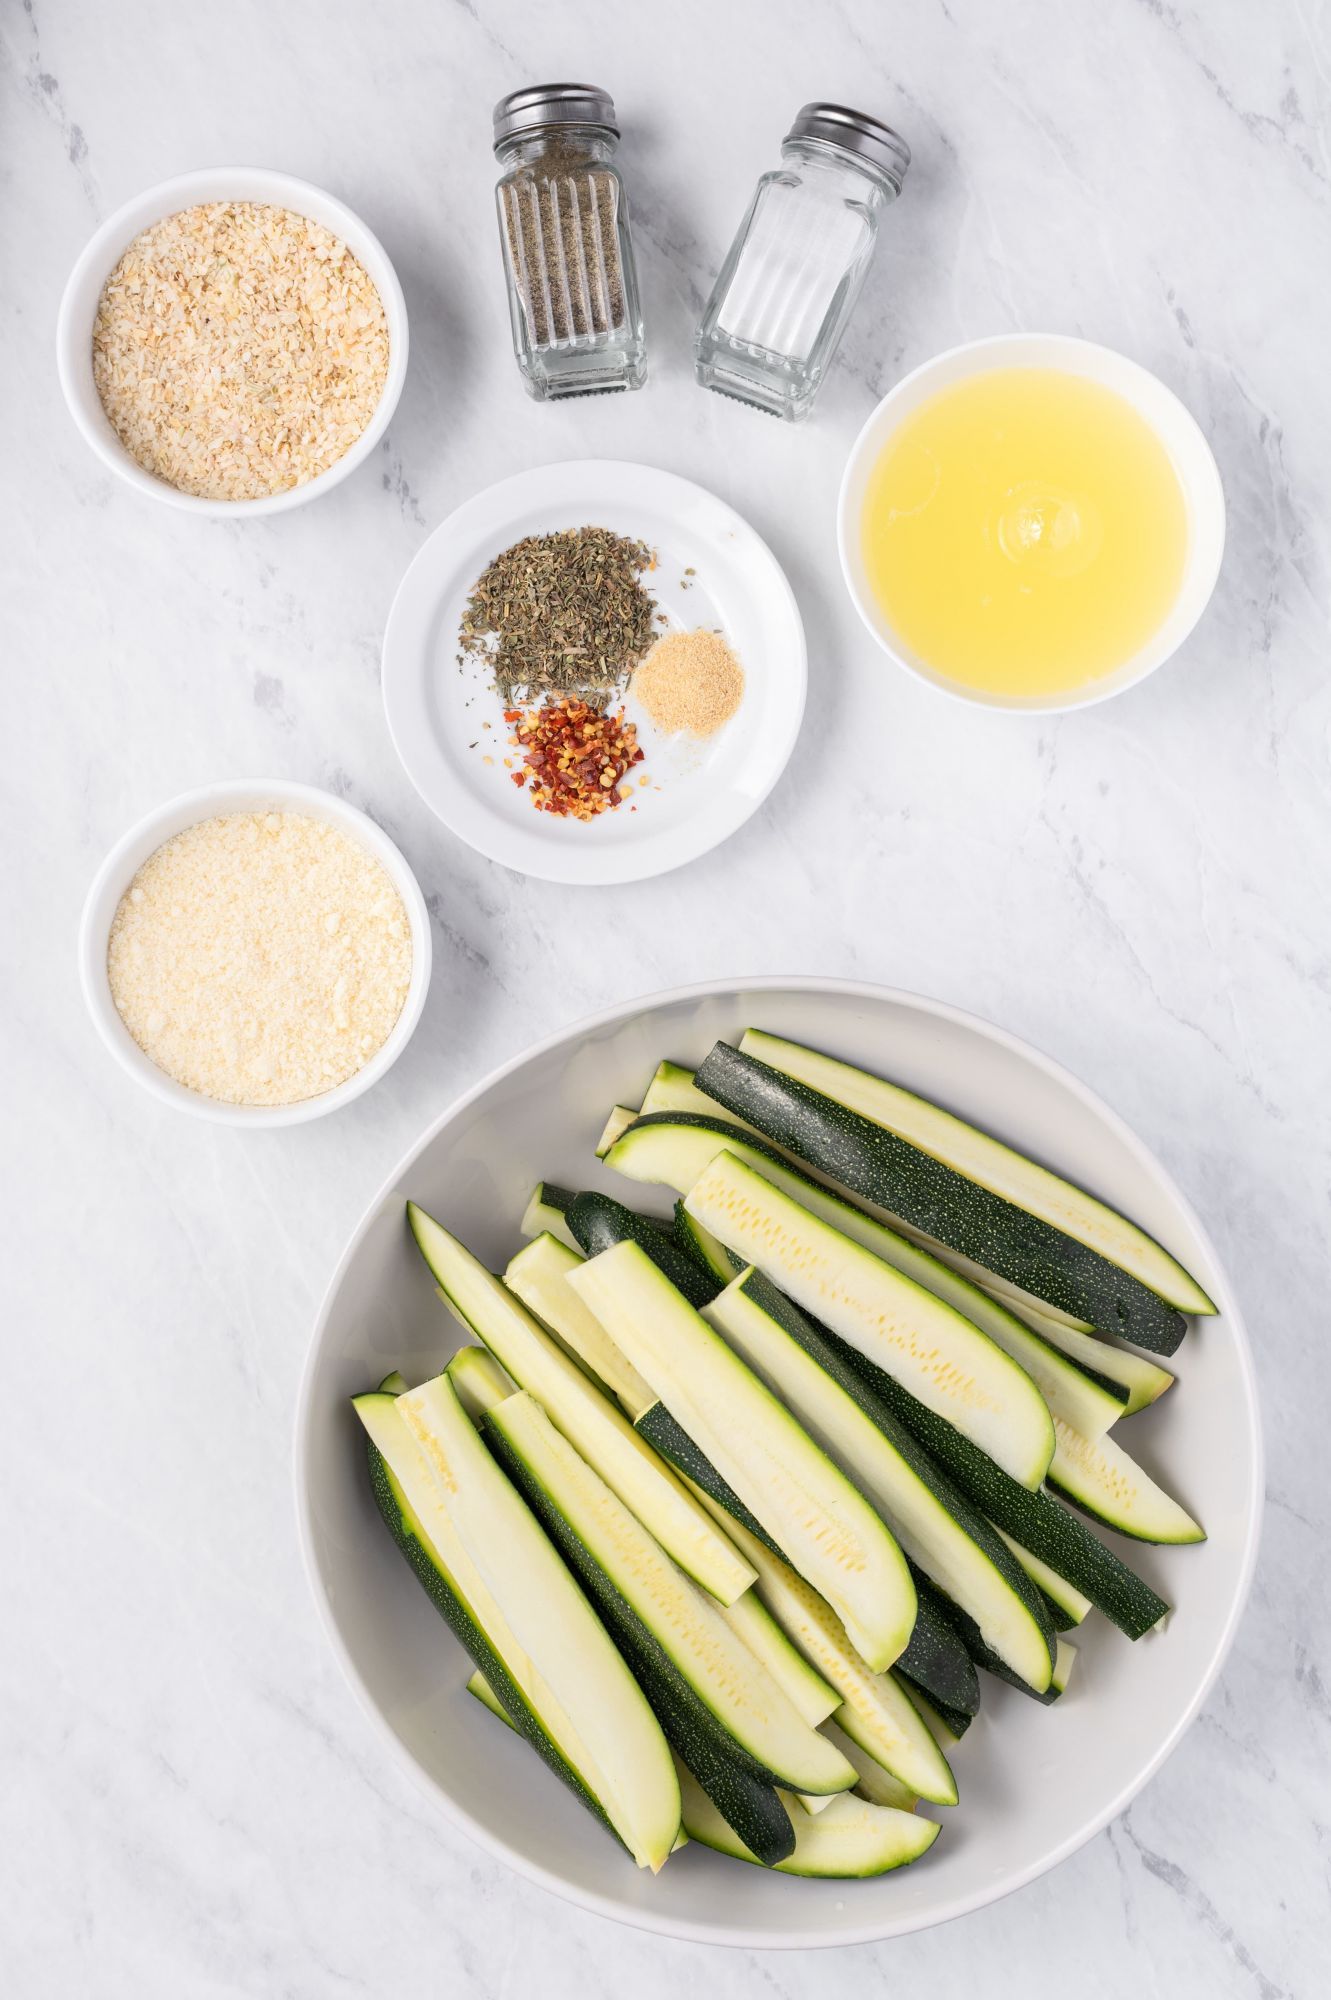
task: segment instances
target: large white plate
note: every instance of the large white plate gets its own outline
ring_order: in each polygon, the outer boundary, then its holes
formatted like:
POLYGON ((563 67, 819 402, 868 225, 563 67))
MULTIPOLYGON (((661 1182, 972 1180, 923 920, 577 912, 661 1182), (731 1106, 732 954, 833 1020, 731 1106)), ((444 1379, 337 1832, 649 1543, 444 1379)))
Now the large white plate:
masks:
POLYGON ((594 1911, 676 1937, 749 1946, 813 1946, 873 1940, 936 1924, 1000 1898, 1055 1865, 1123 1810, 1180 1739, 1216 1676, 1238 1623, 1255 1560, 1262 1481, 1260 1436, 1250 1353, 1229 1284, 1198 1219, 1166 1173, 1112 1111, 1065 1070, 1004 1032, 943 1005, 883 989, 817 980, 752 981, 739 986, 707 985, 621 1006, 546 1041, 485 1079, 432 1125, 371 1206, 338 1266, 316 1325, 298 1412, 296 1477, 302 1545, 316 1598, 335 1650, 387 1753, 486 1848, 548 1888, 594 1911), (954 1755, 961 1797, 932 1852, 915 1866, 872 1882, 802 1882, 686 1848, 655 1879, 638 1872, 534 1757, 463 1691, 469 1663, 391 1545, 373 1505, 349 1397, 399 1365, 415 1380, 437 1370, 459 1341, 406 1233, 402 1201, 411 1194, 501 1269, 535 1179, 626 1189, 593 1160, 594 1138, 611 1103, 637 1101, 659 1057, 697 1061, 716 1039, 756 1023, 886 1072, 1001 1135, 1129 1213, 1185 1262, 1220 1306, 1219 1317, 1198 1322, 1173 1360, 1180 1386, 1124 1427, 1130 1448, 1206 1525, 1203 1546, 1164 1551, 1107 1539, 1176 1607, 1165 1631, 1132 1644, 1095 1613, 1076 1636, 1081 1661, 1068 1694, 1048 1709, 985 1677, 983 1712, 954 1755))
POLYGON ((465 502, 431 535, 407 571, 392 607, 383 648, 383 690, 389 729, 405 770, 428 805, 451 830, 488 857, 541 879, 580 884, 621 883, 655 875, 694 859, 734 832, 760 804, 785 768, 802 720, 806 678, 805 638, 793 593, 773 554, 750 526, 723 501, 692 482, 653 468, 614 461, 582 461, 541 467, 500 482, 465 502), (457 642, 462 610, 474 583, 497 554, 524 536, 599 525, 652 546, 661 561, 648 582, 672 629, 705 626, 722 628, 746 670, 745 697, 738 715, 707 743, 659 737, 631 698, 627 705, 646 753, 632 801, 588 823, 539 813, 504 768, 508 734, 500 701, 474 663, 459 668, 457 642))

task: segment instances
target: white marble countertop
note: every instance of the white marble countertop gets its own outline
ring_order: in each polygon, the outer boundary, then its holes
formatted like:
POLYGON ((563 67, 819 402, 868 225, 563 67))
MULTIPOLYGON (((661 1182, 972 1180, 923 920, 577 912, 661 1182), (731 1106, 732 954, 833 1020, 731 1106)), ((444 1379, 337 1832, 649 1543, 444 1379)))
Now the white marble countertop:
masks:
POLYGON ((845 1977, 863 1991, 1026 1999, 1034 1976, 1090 1996, 1308 1996, 1324 1991, 1331 1764, 1327 1246, 1331 817, 1328 771, 1328 33, 1317 0, 1218 6, 962 1, 659 7, 409 0, 14 2, 0 21, 5 696, 7 1395, 0 1472, 7 1636, 0 1668, 0 1986, 19 1996, 453 1994, 668 2000, 682 1989, 811 2000, 845 1977), (1239 1644, 1200 1722, 1132 1810, 1050 1878, 947 1931, 850 1953, 754 1957, 669 1945, 591 1919, 503 1872, 385 1768, 321 1638, 297 1559, 289 1474, 293 1397, 314 1308, 341 1243, 384 1172, 455 1091, 538 1034, 607 1001, 705 975, 838 972, 941 995, 1033 1039, 1105 1093, 1179 1176, 1213 1231, 1246 1303, 1263 1378, 1272 1477, 1263 1562, 1239 1644), (431 526, 471 490, 527 464, 598 454, 647 459, 711 484, 753 520, 790 571, 811 637, 809 721, 787 777, 747 829, 701 864, 630 891, 556 890, 498 871, 439 830, 400 773, 382 722, 377 654, 392 589, 431 526), (832 503, 847 444, 878 396, 910 365, 963 338, 1037 326, 1096 336, 1156 368, 1213 439, 1229 498, 1230 548, 1214 606, 1180 660, 1124 699, 1064 721, 1012 720, 956 706, 895 674, 858 628, 836 571, 832 503), (160 798, 216 777, 272 772, 339 788, 398 838, 431 894, 437 970, 422 1031, 388 1081, 337 1119, 251 1140, 160 1109, 103 1057, 76 993, 73 941, 83 891, 112 837, 160 798), (62 410, 51 354, 64 275, 98 218, 156 179, 223 159, 277 165, 335 189, 372 222, 399 266, 412 316, 411 378, 381 455, 331 498, 273 522, 231 527, 144 504, 95 465, 62 410), (713 268, 792 111, 811 93, 865 104, 909 136, 916 163, 814 423, 790 432, 692 386, 688 338, 713 268), (604 80, 620 102, 649 322, 653 380, 640 396, 540 409, 523 398, 510 355, 492 213, 488 110, 503 90, 555 74, 604 80))

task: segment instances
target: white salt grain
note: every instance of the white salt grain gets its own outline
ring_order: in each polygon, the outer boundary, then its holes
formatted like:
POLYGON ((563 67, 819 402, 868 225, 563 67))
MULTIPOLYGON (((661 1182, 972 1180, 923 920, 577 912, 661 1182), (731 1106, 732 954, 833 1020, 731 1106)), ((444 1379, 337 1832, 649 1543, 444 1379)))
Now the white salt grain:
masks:
POLYGON ((157 1066, 184 1086, 223 1102, 257 1105, 291 1104, 322 1093, 353 1076, 386 1041, 404 1005, 411 975, 412 949, 402 900, 378 859, 340 829, 302 814, 223 815, 186 829, 150 856, 119 905, 108 940, 108 974, 113 1000, 133 1039, 157 1066))

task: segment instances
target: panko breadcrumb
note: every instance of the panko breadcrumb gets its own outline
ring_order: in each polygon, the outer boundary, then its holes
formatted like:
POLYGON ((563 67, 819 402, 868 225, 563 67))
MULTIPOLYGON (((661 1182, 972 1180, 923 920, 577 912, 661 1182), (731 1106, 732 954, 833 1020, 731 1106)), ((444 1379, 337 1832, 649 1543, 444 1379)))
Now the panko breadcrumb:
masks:
POLYGON ((268 204, 213 202, 167 216, 134 239, 109 277, 99 300, 93 336, 93 374, 102 403, 120 441, 143 470, 186 494, 236 502, 268 497, 309 481, 335 464, 360 437, 373 416, 387 377, 390 333, 378 288, 341 240, 305 216, 268 204))

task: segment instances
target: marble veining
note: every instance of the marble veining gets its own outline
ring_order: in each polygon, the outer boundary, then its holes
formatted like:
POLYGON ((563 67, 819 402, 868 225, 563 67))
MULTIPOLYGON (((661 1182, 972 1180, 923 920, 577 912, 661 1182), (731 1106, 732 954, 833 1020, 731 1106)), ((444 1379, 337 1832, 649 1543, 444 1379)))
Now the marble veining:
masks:
POLYGON ((153 0, 14 0, 0 17, 0 322, 7 414, 0 478, 7 734, 5 983, 6 1413, 0 1471, 7 1642, 0 1650, 0 1983, 17 2000, 58 1996, 427 1994, 811 2000, 834 1989, 1025 2000, 1036 1978, 1086 1995, 1308 2000, 1325 1991, 1331 1796, 1327 1245, 1331 1036, 1326 319, 1331 48, 1325 6, 931 0, 886 11, 863 0, 495 6, 492 0, 225 0, 206 9, 153 0), (1049 1878, 948 1930, 854 1953, 756 1957, 665 1944, 588 1918, 509 1875, 432 1813, 379 1755, 318 1633, 296 1554, 288 1467, 294 1390, 316 1302, 351 1223, 393 1160, 454 1092, 539 1033, 611 1000, 686 979, 817 969, 939 994, 1026 1034, 1101 1089, 1175 1171, 1211 1226, 1245 1301, 1262 1374, 1272 1479, 1263 1560, 1239 1644, 1200 1721, 1131 1811, 1049 1878), (739 837, 681 874, 623 891, 556 890, 497 871, 439 830, 398 770, 378 703, 378 648, 393 587, 430 528, 467 493, 524 465, 598 454, 650 460, 711 484, 758 525, 790 572, 811 638, 809 720, 786 779, 739 837), (952 705, 893 673, 860 631, 836 572, 832 503, 847 446, 876 399, 907 367, 961 338, 1042 326, 1094 336, 1140 357, 1185 398, 1214 442, 1229 499, 1229 553, 1213 607, 1181 659, 1129 696, 1075 718, 1020 722, 952 705), (387 1082, 334 1121, 250 1140, 159 1109, 104 1060, 76 993, 73 937, 86 882, 113 836, 161 797, 215 778, 268 771, 331 786, 370 811, 405 848, 429 892, 438 967, 421 1032, 387 1082), (312 509, 241 527, 141 503, 90 458, 61 407, 51 346, 65 274, 98 218, 151 181, 221 159, 277 165, 337 190, 379 230, 404 280, 413 325, 410 380, 377 461, 312 509), (814 93, 866 105, 908 135, 916 162, 813 424, 790 432, 691 386, 688 335, 751 186, 800 101, 814 93), (508 342, 492 205, 488 107, 506 88, 556 74, 603 80, 620 101, 648 315, 652 381, 640 396, 539 410, 522 397, 508 342))

